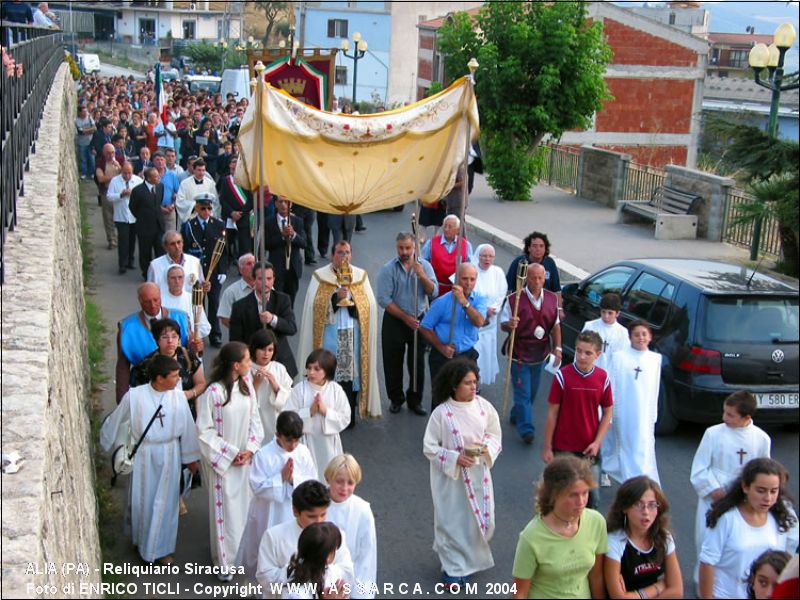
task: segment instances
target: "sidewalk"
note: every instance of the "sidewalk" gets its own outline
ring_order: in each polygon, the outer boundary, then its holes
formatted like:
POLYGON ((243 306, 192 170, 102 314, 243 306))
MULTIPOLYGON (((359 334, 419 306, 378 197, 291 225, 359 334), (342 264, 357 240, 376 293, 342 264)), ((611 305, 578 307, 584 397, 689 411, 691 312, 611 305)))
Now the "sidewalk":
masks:
POLYGON ((504 202, 496 199, 484 176, 476 175, 467 216, 467 225, 518 256, 522 251, 522 239, 533 231, 546 232, 551 243, 551 252, 562 274, 562 280, 570 281, 579 280, 614 261, 638 258, 699 258, 723 260, 740 263, 748 261, 748 251, 728 244, 699 240, 677 240, 663 241, 654 239, 654 225, 645 223, 616 224, 616 210, 580 198, 561 189, 544 185, 535 185, 532 202, 504 202))

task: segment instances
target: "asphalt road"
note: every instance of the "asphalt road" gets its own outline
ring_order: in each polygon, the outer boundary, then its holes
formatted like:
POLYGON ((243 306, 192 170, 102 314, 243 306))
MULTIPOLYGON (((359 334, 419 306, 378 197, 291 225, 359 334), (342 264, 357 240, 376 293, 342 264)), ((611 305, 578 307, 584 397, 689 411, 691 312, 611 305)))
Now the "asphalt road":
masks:
MULTIPOLYGON (((359 459, 365 477, 355 492, 371 503, 377 525, 379 585, 386 585, 384 597, 435 596, 441 569, 432 548, 433 512, 429 486, 429 465, 420 448, 427 419, 404 410, 397 415, 388 413, 388 400, 383 397, 384 418, 360 422, 354 430, 342 433, 343 448, 359 459)), ((495 567, 472 578, 477 585, 474 596, 509 595, 507 590, 493 584, 510 584, 513 559, 518 534, 533 515, 532 503, 534 484, 544 468, 540 459, 546 403, 542 397, 534 406, 537 437, 532 447, 523 445, 507 421, 503 419, 504 448, 493 470, 497 524, 492 544, 495 567)), ((685 424, 675 436, 657 439, 657 454, 662 483, 672 506, 673 529, 688 598, 693 597, 694 588, 690 581, 694 562, 694 520, 696 496, 689 482, 690 463, 705 427, 685 424)), ((204 586, 221 586, 214 576, 186 574, 184 563, 210 564, 206 489, 195 490, 188 501, 189 514, 181 517, 175 561, 182 568, 179 576, 116 578, 136 585, 130 597, 198 596, 223 595, 222 590, 204 586), (144 583, 158 582, 170 588, 145 588, 144 583)), ((135 290, 140 281, 137 270, 117 276, 115 251, 106 250, 99 210, 94 199, 94 185, 86 183, 95 257, 95 298, 110 327, 105 369, 113 378, 113 335, 117 320, 138 309, 135 290)), ((374 285, 379 268, 394 255, 393 239, 398 231, 410 229, 411 208, 407 206, 403 213, 385 212, 365 216, 368 231, 353 235, 353 263, 368 270, 374 285)), ((773 436, 773 455, 789 469, 791 492, 798 496, 798 431, 777 427, 766 430, 773 436)), ((120 528, 114 564, 141 564, 120 528)), ((502 410, 502 376, 495 385, 484 386, 481 394, 502 410)), ((605 513, 613 497, 614 488, 601 489, 601 511, 605 513)), ((107 411, 113 407, 113 382, 109 381, 102 398, 107 411)), ((504 269, 514 257, 498 248, 496 263, 504 269)), ((299 313, 310 273, 307 268, 296 305, 299 313)), ((228 585, 228 595, 247 596, 253 591, 228 585)), ((124 504, 124 485, 113 493, 124 504)), ((233 584, 246 585, 245 577, 239 577, 233 584)), ((429 406, 429 388, 427 384, 425 405, 429 406)), ((215 353, 210 350, 206 366, 215 353)))

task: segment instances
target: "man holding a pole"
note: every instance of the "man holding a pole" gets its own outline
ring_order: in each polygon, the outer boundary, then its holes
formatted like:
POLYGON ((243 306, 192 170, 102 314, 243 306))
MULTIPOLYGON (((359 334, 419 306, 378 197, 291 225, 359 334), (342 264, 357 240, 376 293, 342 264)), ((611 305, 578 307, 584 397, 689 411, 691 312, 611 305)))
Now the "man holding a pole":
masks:
MULTIPOLYGON (((474 348, 478 340, 479 330, 484 324, 487 312, 486 299, 473 292, 477 279, 477 269, 475 265, 466 262, 460 264, 456 273, 456 283, 450 291, 436 299, 420 324, 420 331, 427 342, 432 346, 429 357, 430 381, 434 380, 440 368, 450 359, 461 356, 477 361, 478 353, 474 348)), ((437 407, 432 399, 432 410, 437 407)))
MULTIPOLYGON (((511 413, 511 420, 522 440, 527 444, 532 444, 534 440, 534 429, 532 407, 539 385, 543 365, 551 351, 551 338, 552 336, 553 353, 559 363, 562 359, 561 336, 557 295, 544 289, 545 279, 545 268, 536 262, 527 268, 526 284, 521 293, 508 295, 501 317, 501 329, 509 333, 515 330, 513 347, 511 349, 511 373, 514 389, 514 403, 511 413)), ((508 342, 503 346, 507 353, 508 342)))
POLYGON ((389 411, 395 413, 400 411, 403 403, 407 401, 409 410, 422 417, 428 413, 421 405, 424 386, 424 354, 422 340, 417 332, 424 312, 426 299, 431 300, 437 296, 438 287, 433 269, 429 262, 416 256, 414 234, 402 231, 396 238, 397 257, 386 263, 380 270, 377 281, 377 302, 385 311, 382 323, 381 338, 385 381, 387 393, 391 403, 389 411), (409 370, 409 389, 403 392, 403 367, 404 357, 409 370))

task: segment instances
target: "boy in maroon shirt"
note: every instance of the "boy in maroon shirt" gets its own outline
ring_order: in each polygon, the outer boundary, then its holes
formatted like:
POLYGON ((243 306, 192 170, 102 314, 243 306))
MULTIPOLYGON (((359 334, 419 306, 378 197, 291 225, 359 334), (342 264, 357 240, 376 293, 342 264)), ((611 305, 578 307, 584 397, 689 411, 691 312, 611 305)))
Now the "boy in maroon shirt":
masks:
MULTIPOLYGON (((577 336, 574 363, 561 367, 554 378, 548 399, 549 404, 542 458, 545 463, 549 463, 557 453, 568 453, 590 461, 596 481, 599 475, 599 451, 604 437, 610 427, 613 403, 611 385, 606 371, 594 365, 601 353, 602 339, 595 331, 583 331, 577 336), (598 414, 602 408, 602 419, 598 414)), ((590 491, 589 508, 596 508, 599 500, 596 487, 590 491)))

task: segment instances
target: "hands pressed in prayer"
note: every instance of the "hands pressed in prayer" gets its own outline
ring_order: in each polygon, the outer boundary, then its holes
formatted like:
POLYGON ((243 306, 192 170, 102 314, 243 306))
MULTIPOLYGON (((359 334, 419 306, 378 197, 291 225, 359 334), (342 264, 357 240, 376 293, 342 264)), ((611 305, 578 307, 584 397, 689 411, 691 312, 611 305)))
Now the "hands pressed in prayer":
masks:
POLYGON ((324 402, 321 393, 316 393, 314 401, 310 409, 310 412, 312 416, 316 415, 318 413, 324 416, 327 414, 327 407, 324 402))
POLYGON ((293 479, 293 468, 294 466, 293 459, 290 457, 285 464, 282 470, 281 469, 282 480, 286 482, 291 482, 293 479))

